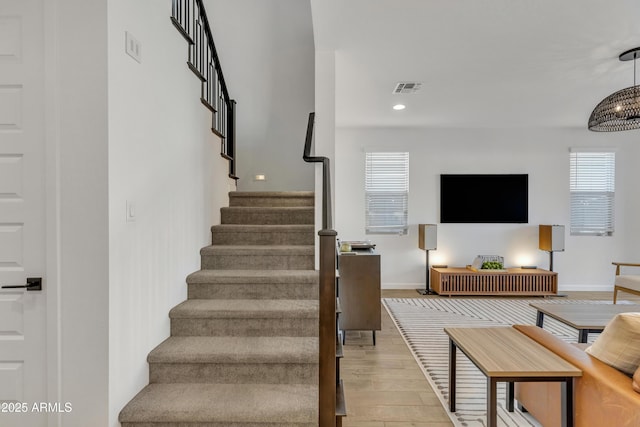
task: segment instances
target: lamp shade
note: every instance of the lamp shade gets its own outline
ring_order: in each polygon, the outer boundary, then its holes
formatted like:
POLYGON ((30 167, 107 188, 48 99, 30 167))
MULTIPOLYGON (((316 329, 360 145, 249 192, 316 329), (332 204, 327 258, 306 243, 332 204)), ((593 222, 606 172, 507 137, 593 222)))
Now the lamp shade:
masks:
POLYGON ((600 102, 595 108, 591 114, 588 124, 589 130, 601 132, 631 130, 640 128, 640 86, 632 86, 613 93, 600 102))
POLYGON ((437 249, 437 224, 419 224, 419 248, 425 250, 433 250, 437 249))
POLYGON ((551 252, 558 251, 564 251, 565 249, 564 225, 539 225, 539 249, 545 251, 551 252))

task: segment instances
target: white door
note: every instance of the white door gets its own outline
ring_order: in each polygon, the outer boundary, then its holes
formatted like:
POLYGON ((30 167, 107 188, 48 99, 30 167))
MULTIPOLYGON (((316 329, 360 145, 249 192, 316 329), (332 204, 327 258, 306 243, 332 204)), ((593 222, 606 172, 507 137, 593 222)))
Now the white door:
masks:
POLYGON ((28 291, 24 289, 0 289, 0 426, 46 427, 47 413, 36 411, 33 405, 47 402, 46 347, 46 327, 45 226, 44 158, 45 154, 44 89, 43 0, 0 0, 0 285, 24 285, 28 277, 43 277, 43 291, 28 291))

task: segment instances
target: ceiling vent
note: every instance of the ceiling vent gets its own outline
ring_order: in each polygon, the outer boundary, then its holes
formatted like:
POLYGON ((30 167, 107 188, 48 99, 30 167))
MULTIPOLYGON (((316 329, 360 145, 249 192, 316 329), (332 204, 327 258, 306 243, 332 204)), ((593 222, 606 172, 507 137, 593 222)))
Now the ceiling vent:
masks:
POLYGON ((396 85, 394 91, 393 89, 393 94, 411 94, 416 92, 421 89, 422 83, 416 82, 401 82, 396 85))

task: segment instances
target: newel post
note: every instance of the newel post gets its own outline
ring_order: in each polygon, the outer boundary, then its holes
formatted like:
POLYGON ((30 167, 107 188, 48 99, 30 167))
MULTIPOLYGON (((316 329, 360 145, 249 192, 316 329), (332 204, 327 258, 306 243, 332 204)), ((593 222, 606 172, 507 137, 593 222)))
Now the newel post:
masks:
POLYGON ((319 297, 319 425, 323 427, 336 427, 336 421, 336 285, 336 231, 332 230, 319 230, 320 250, 319 297))

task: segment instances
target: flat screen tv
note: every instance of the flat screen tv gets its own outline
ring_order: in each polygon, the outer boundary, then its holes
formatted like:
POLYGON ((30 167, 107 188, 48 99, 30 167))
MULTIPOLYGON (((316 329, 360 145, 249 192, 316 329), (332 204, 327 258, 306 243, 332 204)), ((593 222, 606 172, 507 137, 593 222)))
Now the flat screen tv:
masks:
POLYGON ((442 174, 440 182, 440 223, 528 223, 528 174, 442 174))

